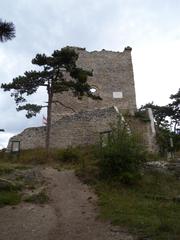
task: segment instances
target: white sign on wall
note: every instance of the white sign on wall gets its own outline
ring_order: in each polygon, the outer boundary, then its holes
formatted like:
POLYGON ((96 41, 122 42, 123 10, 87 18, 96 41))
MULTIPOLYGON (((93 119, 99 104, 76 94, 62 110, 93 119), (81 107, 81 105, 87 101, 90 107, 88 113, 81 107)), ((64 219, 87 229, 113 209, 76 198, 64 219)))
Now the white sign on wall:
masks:
POLYGON ((113 92, 113 98, 123 98, 123 93, 121 92, 113 92))

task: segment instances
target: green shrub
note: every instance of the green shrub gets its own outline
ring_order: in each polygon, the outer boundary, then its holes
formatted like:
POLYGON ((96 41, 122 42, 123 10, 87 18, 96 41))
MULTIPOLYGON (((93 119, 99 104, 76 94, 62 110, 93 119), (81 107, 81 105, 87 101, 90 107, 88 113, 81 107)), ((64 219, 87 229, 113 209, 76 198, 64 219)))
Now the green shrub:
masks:
POLYGON ((100 172, 101 177, 106 178, 118 177, 122 182, 129 183, 134 182, 137 178, 139 176, 140 168, 146 159, 146 152, 140 138, 131 131, 129 129, 125 122, 121 120, 120 116, 117 126, 113 127, 111 132, 104 147, 102 145, 101 151, 100 172))
POLYGON ((57 149, 56 156, 55 158, 60 161, 63 162, 78 162, 80 159, 80 152, 78 148, 74 148, 68 147, 70 148, 58 150, 57 149))

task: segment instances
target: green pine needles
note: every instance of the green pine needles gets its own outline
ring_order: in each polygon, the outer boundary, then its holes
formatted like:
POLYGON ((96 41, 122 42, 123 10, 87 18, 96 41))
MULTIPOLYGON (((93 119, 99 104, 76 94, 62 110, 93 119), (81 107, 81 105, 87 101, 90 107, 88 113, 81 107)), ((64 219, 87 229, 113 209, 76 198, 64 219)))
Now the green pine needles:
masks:
POLYGON ((56 93, 62 94, 65 92, 71 92, 75 98, 81 99, 84 97, 88 97, 95 100, 101 100, 100 96, 96 96, 90 92, 91 86, 88 82, 88 77, 92 77, 92 72, 80 68, 75 64, 78 59, 78 54, 73 48, 69 47, 65 47, 60 50, 55 50, 50 57, 43 54, 37 54, 35 58, 32 60, 32 64, 36 65, 41 69, 38 71, 34 70, 30 71, 26 71, 23 76, 19 76, 13 79, 12 82, 2 84, 1 87, 6 91, 11 91, 11 95, 14 99, 17 106, 17 111, 26 110, 26 118, 31 118, 40 112, 43 107, 47 108, 47 120, 46 143, 46 149, 49 150, 50 144, 51 118, 52 104, 54 103, 59 104, 65 107, 70 108, 70 106, 66 106, 61 102, 53 99, 56 93), (27 97, 33 94, 35 94, 40 87, 44 87, 47 92, 47 105, 41 105, 37 100, 36 104, 27 103, 27 97))

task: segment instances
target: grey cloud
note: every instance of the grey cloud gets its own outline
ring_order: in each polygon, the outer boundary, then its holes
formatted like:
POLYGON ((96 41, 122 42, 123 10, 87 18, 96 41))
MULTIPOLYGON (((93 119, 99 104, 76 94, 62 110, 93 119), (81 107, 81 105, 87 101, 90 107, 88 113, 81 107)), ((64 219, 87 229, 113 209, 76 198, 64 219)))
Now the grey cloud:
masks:
MULTIPOLYGON (((113 22, 119 11, 118 1, 100 1, 98 4, 97 1, 78 1, 31 1, 31 4, 23 1, 17 1, 16 5, 11 2, 12 7, 8 13, 12 16, 12 20, 15 22, 17 30, 17 36, 12 45, 14 49, 16 45, 16 51, 27 52, 33 55, 38 51, 42 52, 45 49, 53 49, 62 47, 68 44, 77 44, 91 47, 92 44, 95 43, 101 33, 101 30, 107 22, 113 22), (13 7, 17 11, 12 11, 13 7)), ((7 14, 7 12, 3 15, 7 14)))
MULTIPOLYGON (((18 0, 14 1, 10 0, 1 0, 0 17, 5 20, 14 22, 16 29, 16 39, 0 45, 0 84, 3 82, 9 82, 15 77, 22 74, 27 70, 35 68, 31 63, 32 58, 38 53, 43 53, 50 54, 56 49, 69 45, 75 45, 85 47, 89 50, 101 49, 104 48, 114 50, 122 50, 127 45, 131 45, 137 49, 141 49, 142 46, 148 46, 151 41, 159 42, 178 37, 177 24, 179 21, 180 2, 176 0, 158 0, 154 1, 150 0, 85 0, 37 0, 18 0)), ((0 91, 0 127, 3 126, 7 131, 16 133, 26 127, 41 124, 41 114, 36 118, 30 120, 26 119, 24 113, 16 112, 16 107, 8 92, 6 93, 0 91)), ((46 96, 42 92, 32 98, 32 101, 42 101, 46 96)), ((144 59, 139 56, 139 64, 143 64, 144 59)))

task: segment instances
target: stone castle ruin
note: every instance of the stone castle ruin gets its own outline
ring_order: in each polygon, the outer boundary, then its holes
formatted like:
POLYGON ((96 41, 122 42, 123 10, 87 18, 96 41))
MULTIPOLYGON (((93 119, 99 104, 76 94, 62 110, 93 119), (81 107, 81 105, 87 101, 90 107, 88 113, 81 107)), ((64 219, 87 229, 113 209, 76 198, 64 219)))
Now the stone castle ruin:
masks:
MULTIPOLYGON (((104 132, 108 132, 110 129, 110 124, 114 123, 118 120, 119 113, 123 114, 127 113, 133 116, 136 111, 136 102, 134 80, 131 53, 131 47, 126 47, 123 52, 105 51, 107 50, 89 52, 82 48, 77 48, 73 48, 78 52, 79 56, 77 63, 78 67, 91 71, 93 71, 93 76, 88 78, 88 83, 92 86, 91 90, 93 94, 97 94, 101 96, 102 100, 96 101, 86 97, 80 100, 74 97, 71 93, 55 94, 54 100, 62 102, 65 106, 69 106, 71 108, 66 108, 59 104, 54 104, 52 108, 52 126, 50 143, 52 148, 64 148, 70 146, 93 144, 99 141, 99 136, 104 132)), ((13 137, 9 140, 8 149, 11 150, 13 141, 20 141, 21 149, 30 149, 40 147, 45 147, 45 142, 46 126, 36 127, 26 129, 21 133, 13 137)), ((133 126, 143 133, 144 142, 148 147, 152 152, 154 148, 154 132, 152 126, 152 122, 141 122, 136 119, 135 118, 133 126)))

